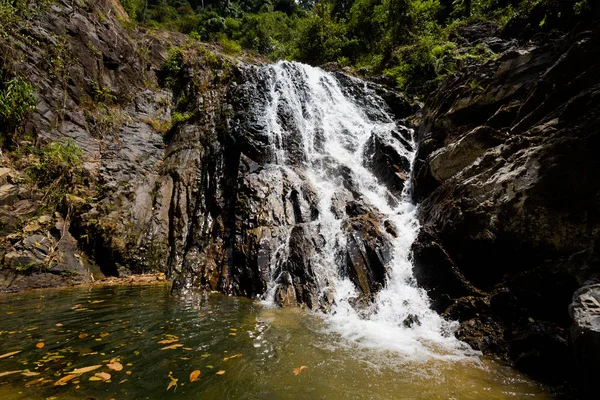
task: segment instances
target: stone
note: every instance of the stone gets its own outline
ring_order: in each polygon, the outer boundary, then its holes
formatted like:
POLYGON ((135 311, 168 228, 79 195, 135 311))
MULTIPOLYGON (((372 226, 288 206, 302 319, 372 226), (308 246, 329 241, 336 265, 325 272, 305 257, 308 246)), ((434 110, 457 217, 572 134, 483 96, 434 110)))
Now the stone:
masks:
POLYGON ((577 375, 583 396, 591 398, 596 391, 596 382, 597 377, 600 372, 600 284, 585 286, 575 292, 569 310, 573 323, 570 330, 571 334, 571 340, 577 365, 577 375))

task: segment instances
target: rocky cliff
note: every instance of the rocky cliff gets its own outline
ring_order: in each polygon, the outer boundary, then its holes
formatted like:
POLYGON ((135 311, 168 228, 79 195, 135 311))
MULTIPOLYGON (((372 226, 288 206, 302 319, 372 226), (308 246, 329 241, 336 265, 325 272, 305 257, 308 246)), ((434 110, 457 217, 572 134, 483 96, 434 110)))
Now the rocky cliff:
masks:
MULTIPOLYGON (((95 4, 65 0, 45 2, 43 12, 27 13, 2 43, 2 70, 28 78, 36 91, 38 104, 4 156, 0 192, 2 239, 1 287, 6 290, 61 285, 134 272, 164 271, 177 288, 195 288, 249 296, 263 295, 276 277, 274 299, 281 304, 328 308, 333 299, 321 297, 313 267, 323 248, 316 189, 307 182, 303 136, 298 121, 307 111, 298 110, 286 97, 274 112, 274 118, 287 135, 274 151, 264 113, 273 100, 271 91, 296 91, 308 101, 304 71, 291 63, 282 65, 293 87, 281 88, 270 68, 260 68, 261 61, 244 56, 233 59, 214 48, 179 34, 143 29, 129 23, 118 2, 105 0, 95 4), (82 166, 77 179, 41 182, 29 172, 32 164, 41 164, 40 155, 51 143, 71 143, 82 151, 82 166), (286 152, 287 166, 283 169, 277 162, 276 151, 286 152)), ((392 224, 364 198, 351 170, 328 159, 325 173, 340 176, 343 187, 330 209, 342 223, 347 243, 340 253, 341 267, 361 291, 359 302, 365 302, 384 285, 390 256, 390 240, 397 234, 392 224)), ((397 149, 411 146, 411 131, 401 126, 389 136, 386 132, 368 132, 368 141, 358 155, 367 169, 381 178, 391 199, 400 196, 409 173, 410 160, 397 149)), ((406 99, 378 85, 363 82, 338 72, 333 77, 341 92, 366 111, 366 119, 375 124, 392 124, 415 111, 406 99)))
POLYGON ((499 54, 494 61, 462 71, 451 78, 426 101, 418 134, 419 146, 413 174, 414 199, 420 203, 421 232, 413 247, 416 278, 428 291, 436 309, 447 317, 461 321, 458 337, 487 353, 500 354, 533 376, 559 382, 572 376, 574 360, 570 344, 568 308, 575 290, 598 280, 600 271, 598 255, 599 232, 600 166, 595 152, 600 144, 600 53, 600 31, 593 26, 579 25, 567 33, 557 31, 537 35, 527 42, 511 39, 492 26, 482 24, 463 31, 464 40, 493 43, 499 54))
POLYGON ((215 136, 227 111, 225 98, 230 84, 235 81, 235 70, 244 62, 231 60, 216 49, 179 34, 143 29, 130 24, 118 1, 105 0, 92 3, 67 0, 44 2, 39 10, 30 5, 5 32, 6 39, 0 43, 2 72, 27 78, 35 90, 38 106, 28 118, 2 159, 0 198, 1 253, 0 287, 8 290, 61 285, 92 280, 102 276, 168 270, 168 266, 181 261, 181 243, 188 239, 186 214, 197 211, 196 199, 211 182, 209 178, 217 167, 212 158, 215 136), (82 151, 78 179, 41 182, 31 171, 31 164, 44 166, 41 154, 53 143, 70 143, 82 151), (195 128, 179 128, 184 121, 194 121, 195 128))

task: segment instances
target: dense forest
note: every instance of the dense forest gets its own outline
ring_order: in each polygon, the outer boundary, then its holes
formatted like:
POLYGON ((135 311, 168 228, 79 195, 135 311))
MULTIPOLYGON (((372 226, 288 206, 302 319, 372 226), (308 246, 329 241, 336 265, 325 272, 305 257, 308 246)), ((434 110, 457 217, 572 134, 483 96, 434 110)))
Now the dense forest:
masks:
POLYGON ((274 59, 292 59, 315 65, 336 61, 341 66, 353 66, 362 76, 378 76, 391 85, 412 94, 423 95, 438 85, 443 77, 469 62, 483 62, 495 56, 484 46, 459 47, 451 38, 458 27, 479 21, 492 20, 503 26, 511 23, 548 30, 580 19, 597 5, 586 0, 306 0, 121 0, 133 20, 148 26, 177 30, 205 41, 218 41, 228 52, 237 53, 243 49, 274 59))

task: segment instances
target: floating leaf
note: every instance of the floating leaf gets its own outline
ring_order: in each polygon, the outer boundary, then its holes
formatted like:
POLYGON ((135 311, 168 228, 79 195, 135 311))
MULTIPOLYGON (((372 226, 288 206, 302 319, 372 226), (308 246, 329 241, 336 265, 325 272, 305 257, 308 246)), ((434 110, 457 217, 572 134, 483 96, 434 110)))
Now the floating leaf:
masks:
POLYGON ((226 371, 224 370, 220 370, 215 374, 218 375, 224 375, 226 371))
POLYGON ((158 342, 156 343, 161 344, 169 344, 174 343, 179 341, 179 339, 165 339, 158 342))
POLYGON ((106 300, 95 300, 88 303, 92 304, 96 304, 104 302, 106 300))
POLYGON ((0 359, 10 357, 21 352, 21 350, 17 351, 16 351, 8 353, 1 355, 0 354, 0 359))
POLYGON ((181 344, 172 344, 174 345, 167 346, 160 349, 161 350, 165 350, 174 349, 184 346, 181 344))
POLYGON ((43 342, 39 342, 35 345, 36 347, 36 348, 40 349, 44 347, 45 345, 45 343, 43 342))
POLYGON ((293 372, 295 376, 299 375, 304 369, 308 369, 308 367, 306 366, 301 366, 299 367, 294 369, 293 372))
POLYGON ((76 369, 70 372, 72 374, 80 375, 81 374, 93 371, 97 369, 102 367, 102 365, 92 365, 94 366, 90 366, 76 369))
POLYGON ((215 367, 212 365, 206 365, 206 368, 212 369, 215 367))
POLYGON ((198 380, 199 380, 199 375, 200 377, 201 372, 200 370, 196 370, 192 372, 191 371, 190 378, 190 382, 194 382, 198 380))
POLYGON ((64 325, 62 323, 58 323, 54 325, 57 327, 61 327, 64 325))
POLYGON ((232 332, 228 334, 231 336, 236 336, 236 333, 232 332))
POLYGON ((227 357, 224 358, 223 361, 228 361, 230 359, 238 358, 242 356, 242 354, 240 353, 236 354, 235 354, 231 356, 227 357))
POLYGON ((167 388, 167 392, 170 388, 175 387, 174 391, 176 391, 178 379, 173 377, 172 374, 172 373, 170 370, 168 377, 170 378, 170 382, 167 388))
POLYGON ((120 371, 123 369, 123 365, 121 363, 117 362, 114 362, 107 364, 107 367, 112 370, 116 371, 120 371))
POLYGON ((87 333, 80 333, 78 336, 79 339, 83 339, 89 336, 88 335, 87 333))
POLYGON ((28 372, 23 372, 22 375, 24 375, 26 377, 30 377, 40 375, 40 373, 38 372, 26 371, 28 372))
POLYGON ((531 317, 529 317, 528 320, 530 323, 534 323, 536 321, 531 317))
POLYGON ((99 377, 95 376, 93 376, 89 378, 89 381, 102 381, 103 379, 99 377))
POLYGON ((63 377, 54 383, 54 386, 60 386, 64 385, 71 380, 77 377, 74 375, 70 374, 72 375, 67 375, 63 377))
POLYGON ((8 371, 0 373, 0 377, 1 377, 14 374, 22 372, 22 370, 16 370, 12 371, 8 371))
POLYGON ((109 336, 109 333, 105 332, 103 332, 100 334, 100 338, 105 338, 103 337, 109 336))
POLYGON ((107 373, 103 372, 100 372, 93 375, 105 381, 107 381, 111 379, 111 375, 107 373))

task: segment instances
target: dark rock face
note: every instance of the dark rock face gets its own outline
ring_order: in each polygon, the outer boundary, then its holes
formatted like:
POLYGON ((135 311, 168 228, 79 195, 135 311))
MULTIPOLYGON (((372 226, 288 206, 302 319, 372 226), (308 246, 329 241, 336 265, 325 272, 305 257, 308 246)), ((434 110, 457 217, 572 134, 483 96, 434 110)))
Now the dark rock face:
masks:
MULTIPOLYGON (((187 185, 193 194, 185 196, 187 204, 175 212, 168 212, 177 229, 169 228, 176 235, 171 240, 170 272, 176 279, 176 287, 198 288, 254 297, 271 292, 276 303, 285 306, 302 306, 327 310, 334 299, 322 291, 330 282, 315 270, 330 251, 340 271, 350 277, 366 300, 385 285, 391 249, 391 240, 395 228, 364 199, 350 169, 330 156, 321 157, 315 168, 341 184, 342 189, 333 196, 329 210, 341 224, 344 247, 334 243, 327 247, 320 218, 318 189, 312 186, 308 175, 305 135, 299 122, 299 106, 303 115, 314 114, 317 121, 320 110, 311 109, 305 70, 288 62, 273 68, 243 67, 238 70, 236 80, 221 101, 231 109, 217 125, 223 128, 214 135, 209 147, 206 141, 206 128, 195 120, 181 126, 174 136, 174 141, 206 143, 201 148, 211 150, 209 163, 194 161, 193 177, 187 185), (269 111, 282 131, 281 137, 275 136, 266 117, 269 111), (181 135, 188 132, 199 132, 193 139, 181 135), (274 98, 281 99, 275 107, 271 102, 274 98)), ((364 166, 375 172, 393 195, 400 196, 411 165, 407 157, 412 140, 411 132, 407 129, 388 136, 374 131, 363 155, 364 166)), ((337 73, 336 78, 344 94, 359 102, 370 90, 353 78, 337 73)), ((373 120, 390 123, 391 108, 383 100, 375 104, 364 104, 365 113, 373 120)), ((177 175, 190 174, 190 161, 166 158, 165 164, 180 171, 177 175)), ((323 152, 323 132, 315 128, 313 144, 316 152, 323 152)))
POLYGON ((583 393, 586 397, 593 398, 596 394, 596 381, 600 368, 600 284, 595 284, 580 288, 573 296, 573 301, 569 307, 569 311, 573 321, 573 325, 571 331, 572 342, 580 373, 578 376, 579 382, 583 389, 583 393))
POLYGON ((599 56, 600 30, 580 28, 553 41, 535 42, 528 47, 507 49, 496 61, 457 74, 428 99, 422 112, 423 120, 419 130, 419 143, 412 185, 415 199, 421 203, 419 216, 424 228, 414 246, 415 275, 429 292, 436 309, 462 321, 459 336, 482 350, 502 354, 536 377, 562 380, 569 376, 572 363, 568 343, 569 316, 566 311, 573 292, 584 283, 597 280, 599 274, 598 253, 600 169, 595 150, 600 143, 600 74, 600 64, 591 61, 599 56))

